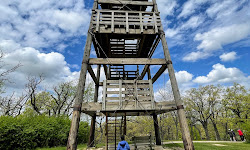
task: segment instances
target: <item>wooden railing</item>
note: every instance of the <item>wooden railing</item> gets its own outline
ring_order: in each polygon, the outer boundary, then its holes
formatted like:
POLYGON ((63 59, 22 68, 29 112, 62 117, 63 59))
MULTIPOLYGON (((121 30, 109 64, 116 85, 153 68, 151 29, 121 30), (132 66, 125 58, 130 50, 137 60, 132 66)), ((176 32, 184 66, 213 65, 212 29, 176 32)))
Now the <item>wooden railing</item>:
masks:
POLYGON ((146 33, 155 34, 159 32, 160 24, 161 26, 160 16, 158 12, 154 12, 134 11, 125 11, 119 10, 121 11, 113 10, 96 10, 96 13, 92 15, 94 16, 92 21, 94 28, 95 32, 106 33, 125 33, 123 34, 130 33, 136 33, 140 34, 145 32, 146 33))
POLYGON ((104 80, 103 83, 103 93, 102 110, 109 110, 115 108, 113 107, 118 107, 115 109, 123 110, 140 109, 144 110, 145 109, 155 109, 154 92, 153 94, 152 80, 104 80))

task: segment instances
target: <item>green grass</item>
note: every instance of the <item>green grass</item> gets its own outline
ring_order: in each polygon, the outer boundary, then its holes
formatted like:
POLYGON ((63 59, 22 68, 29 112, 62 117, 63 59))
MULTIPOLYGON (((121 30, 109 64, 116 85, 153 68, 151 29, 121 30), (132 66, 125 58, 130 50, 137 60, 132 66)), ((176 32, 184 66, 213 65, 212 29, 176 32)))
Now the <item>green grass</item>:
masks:
MULTIPOLYGON (((250 144, 244 143, 194 143, 194 146, 196 150, 249 150, 250 148, 250 144), (225 146, 216 146, 212 144, 216 144, 227 145, 225 146)), ((165 144, 164 147, 171 149, 173 149, 173 150, 177 148, 183 148, 183 144, 179 143, 173 143, 169 144, 165 144)))
MULTIPOLYGON (((60 147, 46 148, 38 148, 35 150, 65 150, 66 148, 66 146, 60 146, 60 147)), ((77 146, 78 147, 76 148, 81 150, 87 147, 87 145, 85 144, 81 144, 77 146)))

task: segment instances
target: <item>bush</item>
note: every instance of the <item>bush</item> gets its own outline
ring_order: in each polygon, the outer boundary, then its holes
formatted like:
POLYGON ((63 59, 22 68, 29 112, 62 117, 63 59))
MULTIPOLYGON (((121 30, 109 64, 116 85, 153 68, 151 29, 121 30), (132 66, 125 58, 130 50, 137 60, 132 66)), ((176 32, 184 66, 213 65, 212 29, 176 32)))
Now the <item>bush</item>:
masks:
MULTIPOLYGON (((69 118, 63 117, 51 117, 40 115, 42 116, 17 116, 19 117, 1 116, 0 119, 0 149, 12 150, 13 149, 33 149, 37 147, 50 147, 62 145, 66 145, 70 127, 71 122, 69 118)), ((79 128, 78 143, 86 143, 88 138, 89 130, 89 126, 87 122, 81 122, 79 128)))

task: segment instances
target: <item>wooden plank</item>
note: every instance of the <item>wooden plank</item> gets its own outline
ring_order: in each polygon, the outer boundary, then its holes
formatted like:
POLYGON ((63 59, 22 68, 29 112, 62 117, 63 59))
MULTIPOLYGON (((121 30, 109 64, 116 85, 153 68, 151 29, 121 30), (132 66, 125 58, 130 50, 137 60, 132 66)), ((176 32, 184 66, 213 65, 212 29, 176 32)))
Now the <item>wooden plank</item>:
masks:
POLYGON ((106 94, 119 94, 119 91, 106 91, 106 94))
MULTIPOLYGON (((124 84, 128 83, 133 84, 134 82, 134 80, 122 80, 123 85, 124 84)), ((117 80, 106 80, 106 83, 117 83, 118 85, 119 81, 117 80)), ((149 83, 149 81, 147 80, 137 80, 138 83, 149 83)))
POLYGON ((142 17, 142 13, 139 13, 140 19, 140 28, 142 34, 143 32, 143 26, 142 17))
POLYGON ((149 79, 149 83, 150 95, 152 107, 153 110, 155 107, 154 95, 153 90, 152 79, 149 79))
POLYGON ((157 72, 152 79, 152 83, 154 83, 166 69, 167 67, 167 65, 162 65, 161 67, 157 72))
POLYGON ((112 11, 111 24, 111 31, 113 34, 114 30, 114 11, 112 11))
POLYGON ((154 18, 154 22, 155 26, 154 29, 155 27, 155 32, 157 35, 158 31, 157 20, 156 22, 157 19, 155 13, 153 14, 154 18))
POLYGON ((103 80, 103 97, 102 110, 105 110, 106 108, 106 90, 107 92, 106 84, 106 80, 103 80))
MULTIPOLYGON (((122 85, 122 88, 127 88, 131 89, 134 88, 134 85, 122 85)), ((107 85, 106 88, 117 88, 118 90, 119 86, 120 85, 107 85)), ((142 85, 138 84, 137 87, 140 88, 149 88, 149 86, 147 85, 142 85)))
POLYGON ((126 31, 128 34, 129 30, 128 17, 128 12, 126 12, 126 31))
MULTIPOLYGON (((143 101, 139 103, 141 104, 140 105, 144 106, 142 107, 147 109, 145 110, 165 110, 176 109, 176 106, 174 101, 167 101, 159 102, 155 102, 155 109, 152 109, 150 101, 143 101)), ((82 110, 83 112, 92 111, 97 111, 101 110, 102 106, 102 103, 98 102, 84 102, 82 106, 82 110)), ((123 101, 123 108, 121 109, 128 110, 136 110, 135 106, 135 102, 133 101, 123 101)), ((117 110, 115 109, 119 108, 119 101, 115 102, 106 102, 106 110, 117 110)))
POLYGON ((88 65, 88 71, 90 75, 95 83, 95 84, 99 84, 99 83, 95 75, 91 66, 92 65, 88 65))
POLYGON ((99 28, 100 20, 100 11, 99 10, 95 10, 97 11, 97 18, 96 22, 97 20, 96 27, 96 32, 99 32, 99 28))
MULTIPOLYGON (((111 32, 117 34, 127 34, 126 31, 126 29, 122 28, 115 28, 112 30, 109 28, 106 29, 105 27, 100 27, 100 31, 98 32, 103 33, 109 33, 111 32)), ((129 29, 129 34, 141 34, 140 29, 129 29)), ((145 34, 155 34, 155 30, 153 29, 148 29, 143 32, 145 34)))
POLYGON ((141 1, 127 1, 129 0, 124 1, 112 0, 98 0, 98 3, 101 4, 114 4, 118 5, 116 4, 121 5, 128 5, 126 4, 135 5, 150 6, 152 6, 154 5, 153 2, 141 1))
POLYGON ((150 65, 164 65, 166 64, 166 60, 164 59, 159 59, 143 58, 135 58, 137 59, 131 58, 107 58, 109 59, 103 58, 90 58, 89 60, 89 64, 92 65, 106 65, 110 64, 115 65, 141 65, 145 64, 150 65))
POLYGON ((137 80, 134 80, 134 90, 135 104, 136 108, 138 108, 138 92, 137 89, 138 91, 137 86, 137 80))
POLYGON ((122 107, 122 80, 119 80, 119 100, 120 110, 122 107))

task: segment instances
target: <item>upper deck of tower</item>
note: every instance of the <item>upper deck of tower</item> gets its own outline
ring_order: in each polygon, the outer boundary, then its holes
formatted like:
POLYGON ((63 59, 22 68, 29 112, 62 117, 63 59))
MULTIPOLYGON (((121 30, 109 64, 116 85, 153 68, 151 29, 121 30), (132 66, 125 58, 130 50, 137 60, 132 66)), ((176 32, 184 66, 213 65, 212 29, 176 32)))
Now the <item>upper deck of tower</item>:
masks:
POLYGON ((92 31, 95 36, 94 44, 98 58, 104 58, 107 56, 110 58, 146 58, 151 57, 158 43, 159 38, 158 37, 161 24, 159 12, 155 11, 153 2, 146 0, 97 0, 97 7, 93 10, 92 25, 92 31))
POLYGON ((104 33, 127 34, 154 34, 158 33, 158 30, 161 24, 160 23, 160 19, 159 12, 154 12, 154 8, 153 3, 146 0, 97 0, 98 6, 93 15, 93 18, 92 22, 94 27, 94 32, 97 33, 104 33))

